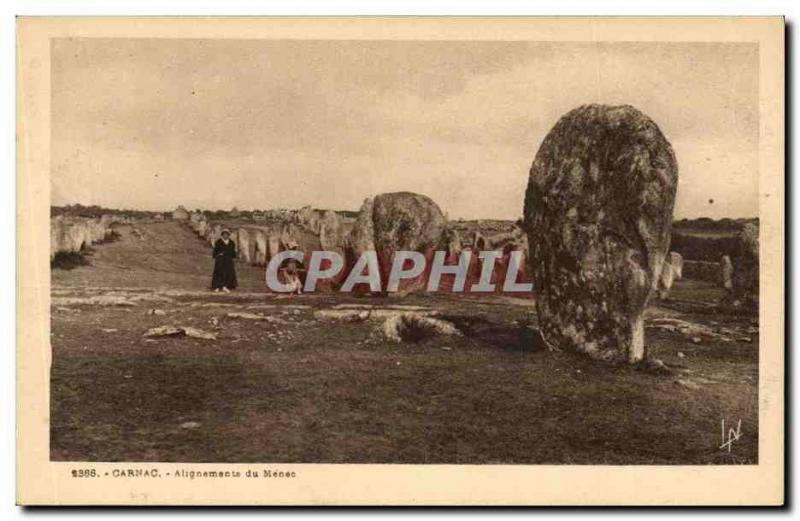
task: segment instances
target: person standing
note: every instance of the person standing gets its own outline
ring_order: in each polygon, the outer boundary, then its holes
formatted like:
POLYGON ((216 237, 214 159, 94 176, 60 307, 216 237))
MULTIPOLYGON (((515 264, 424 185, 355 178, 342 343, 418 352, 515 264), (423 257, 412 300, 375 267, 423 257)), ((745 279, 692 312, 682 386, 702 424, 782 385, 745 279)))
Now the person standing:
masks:
POLYGON ((234 260, 236 257, 236 245, 230 238, 230 230, 224 229, 221 233, 221 238, 215 242, 212 255, 215 261, 214 270, 212 276, 211 290, 217 292, 221 291, 229 292, 237 287, 237 279, 235 269, 234 260))

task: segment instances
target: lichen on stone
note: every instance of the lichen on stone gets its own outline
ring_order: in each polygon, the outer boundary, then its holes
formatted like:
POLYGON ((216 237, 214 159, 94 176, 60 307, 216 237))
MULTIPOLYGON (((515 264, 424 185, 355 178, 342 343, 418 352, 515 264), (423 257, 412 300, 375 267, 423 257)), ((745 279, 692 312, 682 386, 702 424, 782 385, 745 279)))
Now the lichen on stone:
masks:
POLYGON ((655 123, 632 106, 586 105, 571 111, 559 120, 541 144, 531 168, 525 202, 525 227, 528 234, 535 299, 543 333, 549 343, 583 352, 600 359, 621 361, 644 355, 642 347, 634 344, 640 341, 641 315, 648 300, 656 289, 668 246, 678 173, 677 163, 672 148, 655 123))

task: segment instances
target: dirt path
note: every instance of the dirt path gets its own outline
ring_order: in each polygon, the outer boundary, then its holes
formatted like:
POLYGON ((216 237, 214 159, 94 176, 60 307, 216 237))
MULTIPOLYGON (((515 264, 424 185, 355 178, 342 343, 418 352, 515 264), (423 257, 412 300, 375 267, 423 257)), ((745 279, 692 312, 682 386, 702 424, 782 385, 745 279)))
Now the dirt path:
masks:
MULTIPOLYGON (((213 267, 210 246, 193 234, 189 228, 179 222, 163 222, 120 226, 115 228, 121 235, 120 239, 114 242, 95 246, 89 258, 91 265, 70 270, 53 270, 51 279, 54 287, 65 286, 105 286, 180 289, 201 291, 208 288, 213 267)), ((264 276, 263 268, 237 263, 237 273, 241 291, 260 292, 265 291, 263 280, 264 276)))

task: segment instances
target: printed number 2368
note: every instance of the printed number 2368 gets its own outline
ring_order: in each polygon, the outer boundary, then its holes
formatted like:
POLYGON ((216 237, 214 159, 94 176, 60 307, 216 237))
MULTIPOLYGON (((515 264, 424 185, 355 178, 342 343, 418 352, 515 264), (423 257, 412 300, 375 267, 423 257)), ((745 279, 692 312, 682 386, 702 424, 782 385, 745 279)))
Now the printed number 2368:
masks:
POLYGON ((72 477, 80 478, 91 477, 96 477, 97 473, 96 469, 73 469, 71 472, 72 477))

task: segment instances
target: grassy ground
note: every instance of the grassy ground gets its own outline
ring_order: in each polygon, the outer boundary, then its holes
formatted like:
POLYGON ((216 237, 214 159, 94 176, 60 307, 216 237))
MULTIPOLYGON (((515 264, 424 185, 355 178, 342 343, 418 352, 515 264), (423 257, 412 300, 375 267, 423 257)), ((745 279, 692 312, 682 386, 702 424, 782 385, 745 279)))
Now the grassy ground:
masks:
MULTIPOLYGON (((379 321, 331 322, 315 312, 342 303, 386 305, 387 299, 340 296, 306 296, 291 299, 247 292, 226 296, 164 289, 204 290, 212 263, 204 244, 173 222, 149 226, 145 231, 158 246, 149 249, 122 230, 122 240, 98 247, 91 266, 53 274, 55 297, 121 293, 109 286, 135 288, 122 293, 146 297, 127 307, 54 302, 52 323, 51 456, 53 460, 224 462, 447 463, 700 464, 736 464, 757 462, 758 335, 749 342, 693 341, 680 333, 647 328, 647 349, 673 367, 673 375, 655 375, 630 368, 604 366, 573 354, 533 351, 529 322, 536 323, 530 301, 497 297, 479 299, 420 295, 387 302, 426 306, 456 323, 464 336, 441 336, 413 344, 391 344, 377 335, 379 321), (218 333, 217 340, 182 338, 144 339, 146 329, 163 325, 187 325, 218 333), (729 452, 719 449, 721 420, 728 425, 742 419, 742 435, 729 452), (277 319, 271 322, 226 317, 231 311, 263 312, 277 319), (149 308, 160 308, 166 315, 147 315, 149 308)), ((650 317, 672 316, 716 327, 752 328, 752 317, 685 313, 683 301, 714 299, 714 288, 690 283, 676 287, 676 301, 650 310, 650 317)), ((241 267, 240 274, 245 289, 260 289, 260 270, 241 267)))

